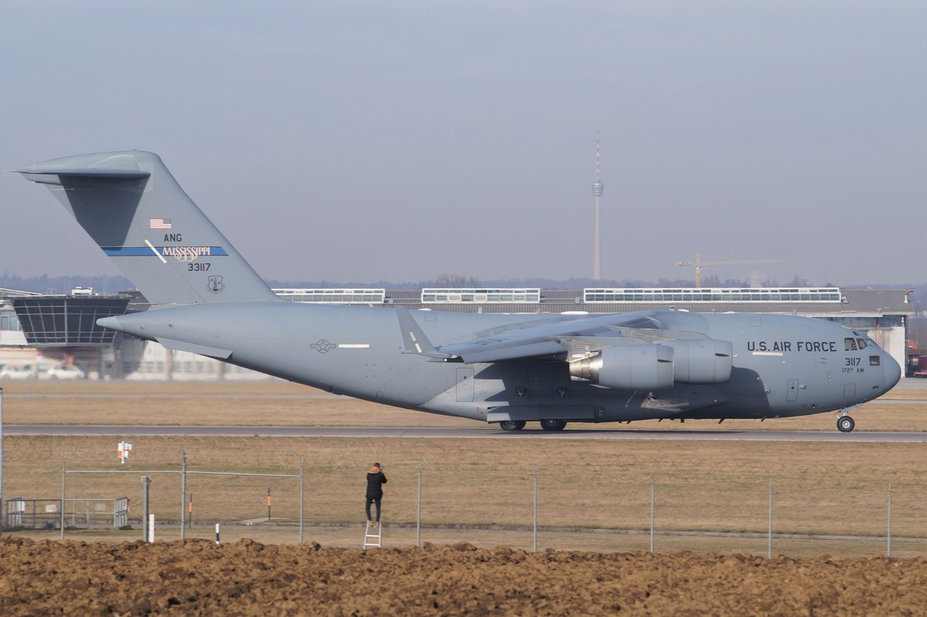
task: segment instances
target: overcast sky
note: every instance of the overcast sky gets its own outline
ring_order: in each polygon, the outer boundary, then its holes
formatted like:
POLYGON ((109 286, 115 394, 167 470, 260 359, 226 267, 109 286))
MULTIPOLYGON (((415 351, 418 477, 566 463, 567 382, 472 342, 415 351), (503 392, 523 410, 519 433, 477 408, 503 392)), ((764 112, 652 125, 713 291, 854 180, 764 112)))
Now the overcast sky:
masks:
MULTIPOLYGON (((66 155, 133 148, 157 152, 187 192, 264 278, 279 280, 416 281, 450 273, 489 279, 590 277, 593 269, 593 182, 596 132, 601 134, 603 278, 641 280, 694 277, 694 271, 675 266, 678 260, 784 260, 779 264, 705 267, 703 276, 790 280, 797 274, 813 285, 923 282, 927 189, 927 4, 923 0, 634 1, 417 1, 179 2, 4 0, 0 13, 0 169, 66 155)), ((0 176, 0 272, 23 276, 119 273, 47 191, 12 173, 0 176)))

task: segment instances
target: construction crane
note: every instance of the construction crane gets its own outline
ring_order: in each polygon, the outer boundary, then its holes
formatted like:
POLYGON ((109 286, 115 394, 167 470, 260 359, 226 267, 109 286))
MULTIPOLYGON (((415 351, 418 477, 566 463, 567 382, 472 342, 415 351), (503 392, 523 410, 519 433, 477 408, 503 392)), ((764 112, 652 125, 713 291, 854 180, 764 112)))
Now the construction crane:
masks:
POLYGON ((740 265, 753 265, 764 264, 781 263, 785 260, 779 259, 741 260, 703 261, 700 254, 697 254, 694 260, 678 261, 676 265, 682 267, 695 266, 695 288, 701 288, 701 270, 703 266, 740 265))

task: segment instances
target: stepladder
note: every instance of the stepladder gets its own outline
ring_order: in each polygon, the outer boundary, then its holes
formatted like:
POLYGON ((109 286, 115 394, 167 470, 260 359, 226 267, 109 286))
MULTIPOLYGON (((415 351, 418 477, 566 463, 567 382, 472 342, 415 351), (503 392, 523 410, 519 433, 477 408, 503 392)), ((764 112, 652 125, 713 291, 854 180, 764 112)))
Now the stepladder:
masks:
POLYGON ((369 547, 382 548, 382 534, 383 526, 381 522, 374 525, 370 524, 365 524, 365 532, 363 548, 364 551, 369 547))

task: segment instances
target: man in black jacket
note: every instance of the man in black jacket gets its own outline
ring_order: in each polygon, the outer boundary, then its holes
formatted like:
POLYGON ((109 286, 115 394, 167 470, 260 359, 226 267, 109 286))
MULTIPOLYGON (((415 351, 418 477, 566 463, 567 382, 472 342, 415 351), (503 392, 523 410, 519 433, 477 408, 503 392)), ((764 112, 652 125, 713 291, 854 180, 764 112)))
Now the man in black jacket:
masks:
POLYGON ((379 462, 375 462, 368 472, 367 477, 366 502, 365 509, 367 520, 367 526, 379 527, 381 514, 381 501, 383 494, 382 485, 386 483, 387 479, 379 462), (376 504, 376 522, 372 521, 371 514, 371 504, 376 504))

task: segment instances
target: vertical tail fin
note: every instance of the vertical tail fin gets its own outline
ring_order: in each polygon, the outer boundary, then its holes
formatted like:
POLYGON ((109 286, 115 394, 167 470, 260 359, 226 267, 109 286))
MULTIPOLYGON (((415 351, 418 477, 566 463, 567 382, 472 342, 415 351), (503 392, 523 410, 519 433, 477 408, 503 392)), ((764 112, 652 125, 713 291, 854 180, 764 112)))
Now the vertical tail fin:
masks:
POLYGON ((29 180, 46 185, 120 269, 146 297, 152 305, 280 300, 185 193, 157 155, 142 150, 80 155, 40 162, 17 171, 29 180))

